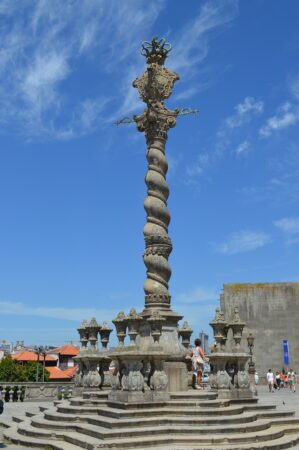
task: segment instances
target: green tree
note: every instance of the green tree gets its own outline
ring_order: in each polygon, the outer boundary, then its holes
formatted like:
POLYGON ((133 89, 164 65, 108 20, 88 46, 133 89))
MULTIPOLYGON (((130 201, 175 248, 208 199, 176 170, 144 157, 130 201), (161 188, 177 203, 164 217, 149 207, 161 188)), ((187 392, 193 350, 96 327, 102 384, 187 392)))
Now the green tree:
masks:
MULTIPOLYGON (((0 382, 36 382, 36 376, 37 362, 31 361, 27 362, 25 365, 21 365, 17 362, 13 360, 9 355, 1 360, 0 365, 0 382)), ((39 372, 38 381, 42 381, 43 364, 39 362, 39 372)), ((45 373, 44 377, 45 381, 49 381, 49 374, 45 368, 45 373)))
MULTIPOLYGON (((31 361, 22 366, 25 368, 26 381, 31 382, 35 382, 36 380, 36 376, 37 362, 31 361)), ((38 381, 41 382, 42 380, 43 364, 39 362, 39 368, 38 381)), ((45 369, 44 378, 45 382, 50 380, 49 379, 49 372, 45 369)))
POLYGON ((0 381, 9 382, 22 382, 26 381, 26 377, 25 372, 23 366, 21 366, 14 361, 10 356, 3 358, 0 363, 0 381))

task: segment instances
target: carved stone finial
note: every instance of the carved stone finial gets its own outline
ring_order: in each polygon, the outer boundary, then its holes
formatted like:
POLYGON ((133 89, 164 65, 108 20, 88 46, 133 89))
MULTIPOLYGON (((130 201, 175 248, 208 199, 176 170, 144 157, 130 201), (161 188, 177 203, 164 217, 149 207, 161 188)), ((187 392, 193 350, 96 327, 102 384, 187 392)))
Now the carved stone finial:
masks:
POLYGON ((116 330, 116 332, 119 342, 119 346, 123 346, 124 345, 124 341, 126 336, 127 322, 125 314, 123 311, 120 311, 117 316, 112 322, 115 326, 116 330))
POLYGON ((102 348, 103 351, 106 351, 108 345, 110 334, 112 331, 112 330, 109 326, 108 322, 104 321, 101 328, 99 332, 100 333, 102 348))
POLYGON ((224 317, 224 313, 218 308, 216 308, 215 313, 215 319, 210 322, 210 326, 212 327, 214 333, 214 337, 216 342, 216 351, 218 351, 224 348, 227 338, 228 326, 227 322, 224 317))
POLYGON ((128 325, 128 334, 130 338, 130 344, 131 346, 135 346, 135 340, 138 334, 141 321, 142 321, 142 317, 138 314, 135 308, 132 308, 129 313, 126 320, 128 325))
POLYGON ((89 335, 87 330, 88 324, 89 323, 85 320, 83 320, 82 324, 79 326, 77 330, 79 334, 80 338, 81 346, 81 350, 86 350, 87 348, 88 339, 89 335))
POLYGON ((216 308, 215 312, 215 316, 214 321, 219 322, 225 322, 224 313, 220 308, 216 308))
POLYGON ((182 343, 186 349, 187 348, 188 348, 190 344, 190 339, 193 332, 193 331, 190 327, 187 321, 185 321, 182 326, 178 331, 179 336, 182 337, 182 343))
POLYGON ((154 342, 155 345, 159 345, 159 342, 162 331, 162 328, 165 321, 165 318, 163 318, 159 310, 153 310, 152 314, 151 315, 147 320, 150 325, 151 329, 151 334, 153 338, 154 342))
POLYGON ((241 322, 240 315, 239 316, 239 311, 238 307, 235 307, 234 310, 232 318, 232 322, 236 323, 241 322))

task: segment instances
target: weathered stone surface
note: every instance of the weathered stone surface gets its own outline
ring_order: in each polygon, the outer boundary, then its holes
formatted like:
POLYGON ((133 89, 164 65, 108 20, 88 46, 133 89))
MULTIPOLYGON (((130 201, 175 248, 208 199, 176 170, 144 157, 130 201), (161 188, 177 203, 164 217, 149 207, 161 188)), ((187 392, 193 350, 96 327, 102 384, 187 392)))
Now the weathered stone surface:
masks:
POLYGON ((242 346, 247 347, 246 337, 251 331, 255 337, 253 353, 257 371, 261 377, 265 376, 269 368, 276 370, 280 370, 283 366, 283 339, 287 339, 289 343, 290 362, 289 367, 293 367, 295 370, 299 368, 299 353, 298 349, 299 335, 298 319, 299 315, 299 282, 282 283, 246 283, 224 284, 224 291, 220 298, 221 306, 226 315, 231 315, 234 307, 238 306, 242 319, 247 323, 244 329, 242 346))
MULTIPOLYGON (((237 398, 231 401, 225 400, 215 401, 212 393, 193 391, 173 395, 169 401, 162 401, 150 404, 138 403, 134 405, 116 402, 100 403, 96 406, 95 401, 104 401, 104 393, 92 391, 85 394, 85 400, 81 398, 63 402, 59 405, 48 408, 42 412, 36 412, 30 417, 14 418, 18 421, 10 420, 11 427, 4 431, 4 435, 12 441, 30 447, 49 447, 59 450, 73 450, 83 448, 91 450, 100 449, 143 449, 156 450, 160 448, 179 450, 189 448, 218 450, 247 450, 251 449, 278 450, 292 447, 299 439, 299 418, 294 416, 292 412, 287 410, 277 410, 266 401, 260 406, 256 400, 241 401, 237 398), (79 400, 81 406, 75 406, 79 400)), ((288 403, 287 394, 292 395, 291 400, 295 397, 292 393, 287 393, 284 397, 288 403)))

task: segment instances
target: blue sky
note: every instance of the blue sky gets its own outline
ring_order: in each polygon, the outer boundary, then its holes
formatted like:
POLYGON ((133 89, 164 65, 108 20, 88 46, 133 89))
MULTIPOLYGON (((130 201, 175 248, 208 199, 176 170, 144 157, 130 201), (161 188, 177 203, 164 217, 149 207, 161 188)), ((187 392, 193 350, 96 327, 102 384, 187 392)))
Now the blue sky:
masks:
POLYGON ((0 0, 0 287, 1 339, 24 339, 27 344, 57 344, 77 339, 76 328, 81 320, 96 315, 99 322, 112 319, 120 309, 128 311, 132 305, 142 311, 145 268, 142 262, 145 188, 144 177, 146 166, 144 136, 132 125, 114 126, 115 119, 141 112, 144 107, 131 83, 145 69, 145 61, 139 52, 141 42, 155 35, 166 37, 174 46, 167 65, 181 75, 167 106, 200 108, 200 115, 179 117, 176 129, 170 130, 168 146, 171 224, 169 230, 175 248, 170 258, 173 273, 170 283, 173 308, 184 315, 196 332, 207 329, 224 282, 298 281, 299 219, 298 203, 299 197, 299 36, 298 32, 299 4, 296 0, 206 1, 76 0, 28 1, 0 0))

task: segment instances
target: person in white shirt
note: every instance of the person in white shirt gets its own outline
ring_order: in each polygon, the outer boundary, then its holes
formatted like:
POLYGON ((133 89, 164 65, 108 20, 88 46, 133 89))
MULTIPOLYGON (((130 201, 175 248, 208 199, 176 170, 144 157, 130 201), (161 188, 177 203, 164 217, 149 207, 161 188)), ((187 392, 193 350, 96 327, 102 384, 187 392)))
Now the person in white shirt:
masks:
POLYGON ((289 386, 291 391, 294 392, 296 392, 295 383, 295 374, 293 370, 294 369, 290 369, 290 371, 288 373, 289 386))
POLYGON ((259 383, 259 377, 258 372, 255 372, 254 378, 255 380, 255 385, 258 385, 259 383))
POLYGON ((269 389, 269 392, 274 392, 274 375, 270 368, 267 374, 267 381, 269 389))

